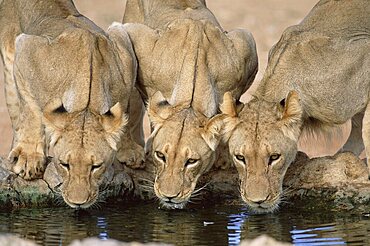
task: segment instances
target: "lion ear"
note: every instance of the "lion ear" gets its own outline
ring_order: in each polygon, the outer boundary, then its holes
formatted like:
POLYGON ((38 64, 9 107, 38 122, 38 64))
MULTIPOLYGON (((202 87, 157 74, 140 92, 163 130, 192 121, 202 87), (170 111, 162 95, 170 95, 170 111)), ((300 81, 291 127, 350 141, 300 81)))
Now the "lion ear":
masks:
POLYGON ((221 137, 221 133, 223 128, 225 115, 221 114, 220 114, 213 117, 208 121, 201 134, 202 137, 208 145, 213 151, 215 151, 220 141, 221 137))
POLYGON ((238 115, 242 110, 244 106, 245 105, 241 103, 237 106, 235 100, 233 97, 231 92, 226 92, 223 97, 223 102, 220 106, 221 111, 224 116, 223 118, 223 122, 222 137, 224 142, 227 142, 230 137, 231 133, 239 123, 239 120, 238 115))
POLYGON ((280 102, 280 104, 284 106, 284 110, 283 114, 282 119, 288 119, 291 121, 297 121, 301 120, 301 119, 303 112, 298 93, 295 91, 290 91, 287 96, 285 100, 284 101, 286 102, 280 102))
POLYGON ((233 97, 231 92, 226 92, 223 97, 223 102, 220 106, 221 111, 222 113, 227 115, 231 117, 237 117, 237 112, 238 112, 235 101, 233 97))
POLYGON ((106 139, 110 145, 114 150, 117 150, 117 145, 120 140, 121 136, 123 133, 124 128, 128 123, 128 117, 123 111, 121 106, 119 102, 118 101, 115 105, 110 108, 107 112, 100 116, 102 126, 106 133, 106 139))
POLYGON ((279 123, 280 123, 284 134, 285 135, 295 141, 297 141, 299 137, 300 131, 301 133, 301 128, 303 121, 302 116, 303 118, 303 111, 299 96, 297 92, 295 91, 290 91, 287 96, 286 99, 281 101, 280 103, 280 107, 283 107, 283 111, 281 119, 279 123))
POLYGON ((57 98, 47 103, 43 110, 43 122, 45 126, 46 135, 49 137, 50 141, 50 146, 54 146, 60 137, 63 130, 66 124, 69 120, 68 119, 67 111, 64 105, 63 104, 62 99, 58 98, 57 98))
POLYGON ((47 118, 46 124, 53 124, 53 126, 59 128, 63 128, 65 124, 65 114, 67 111, 61 99, 60 98, 57 98, 46 104, 45 108, 44 106, 43 115, 46 120, 47 118))
POLYGON ((173 112, 173 108, 164 97, 160 91, 158 91, 150 98, 148 106, 148 114, 151 121, 154 125, 154 126, 163 124, 163 122, 171 116, 173 112))

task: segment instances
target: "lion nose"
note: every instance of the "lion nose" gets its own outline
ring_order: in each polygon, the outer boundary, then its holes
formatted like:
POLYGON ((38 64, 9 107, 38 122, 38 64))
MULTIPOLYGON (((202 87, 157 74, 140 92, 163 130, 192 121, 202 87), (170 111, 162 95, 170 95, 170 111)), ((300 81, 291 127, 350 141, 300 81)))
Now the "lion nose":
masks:
POLYGON ((176 198, 176 196, 171 196, 173 197, 166 196, 165 198, 169 200, 170 200, 174 198, 176 198))
POLYGON ((254 203, 261 204, 265 201, 266 201, 266 199, 264 200, 253 201, 254 203))
POLYGON ((170 201, 175 198, 179 196, 180 192, 178 194, 170 196, 171 195, 164 195, 164 198, 168 200, 169 201, 170 201))
POLYGON ((73 203, 74 206, 79 208, 80 207, 85 203, 73 203))
POLYGON ((253 200, 251 201, 253 202, 260 205, 261 204, 265 202, 265 201, 269 199, 270 195, 268 195, 264 198, 261 198, 253 200))
POLYGON ((87 199, 83 200, 75 201, 71 200, 69 201, 71 204, 72 205, 75 207, 80 207, 86 203, 87 201, 87 199))
POLYGON ((83 189, 79 189, 77 190, 73 190, 69 192, 68 192, 66 197, 69 203, 77 207, 78 207, 85 204, 89 199, 89 193, 87 190, 83 189))

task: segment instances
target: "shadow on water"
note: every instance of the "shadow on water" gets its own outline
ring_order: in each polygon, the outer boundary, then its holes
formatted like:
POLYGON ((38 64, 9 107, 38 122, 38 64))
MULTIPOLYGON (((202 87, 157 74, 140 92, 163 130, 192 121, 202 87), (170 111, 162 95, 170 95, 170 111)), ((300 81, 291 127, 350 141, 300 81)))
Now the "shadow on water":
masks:
POLYGON ((370 245, 370 217, 363 215, 353 215, 349 213, 339 213, 287 208, 275 214, 259 215, 249 214, 246 208, 238 206, 211 205, 199 207, 182 211, 168 211, 160 209, 154 204, 142 203, 118 204, 120 203, 104 205, 102 210, 95 210, 77 211, 67 208, 22 209, 5 212, 0 212, 0 233, 14 233, 43 245, 65 245, 75 239, 80 239, 88 237, 97 237, 103 240, 110 238, 126 241, 153 242, 163 242, 178 245, 238 245, 242 239, 254 238, 262 234, 267 234, 281 241, 291 242, 297 245, 370 245))

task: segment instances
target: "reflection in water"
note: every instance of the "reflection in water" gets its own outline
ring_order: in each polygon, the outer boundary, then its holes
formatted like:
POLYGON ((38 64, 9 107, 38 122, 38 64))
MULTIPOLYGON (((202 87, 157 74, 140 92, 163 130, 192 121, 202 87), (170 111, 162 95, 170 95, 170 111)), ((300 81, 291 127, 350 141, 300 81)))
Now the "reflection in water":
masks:
POLYGON ((168 211, 159 209, 153 204, 117 204, 106 205, 104 210, 92 210, 76 212, 68 208, 38 209, 22 209, 9 212, 0 212, 0 233, 14 233, 43 245, 65 245, 74 240, 93 236, 104 240, 111 238, 123 241, 156 242, 161 242, 179 245, 238 245, 242 239, 254 238, 262 234, 267 234, 281 241, 291 242, 297 245, 339 245, 343 244, 356 245, 370 245, 370 221, 368 217, 343 213, 325 212, 300 209, 291 210, 285 209, 276 214, 258 215, 249 215, 245 208, 234 206, 224 206, 206 205, 202 208, 195 208, 182 211, 168 211))
POLYGON ((228 244, 231 245, 238 245, 241 241, 241 234, 243 225, 245 221, 248 217, 248 213, 245 211, 240 212, 242 213, 236 214, 232 214, 228 216, 229 219, 227 228, 229 232, 228 233, 228 244))
POLYGON ((294 227, 295 228, 291 231, 293 242, 296 245, 302 246, 315 245, 341 245, 346 244, 343 238, 337 237, 327 237, 320 235, 321 233, 326 231, 329 232, 335 232, 336 230, 334 225, 332 226, 319 227, 301 230, 294 227))
POLYGON ((103 231, 99 232, 98 238, 102 240, 106 240, 110 237, 108 237, 108 233, 106 229, 107 225, 106 219, 103 217, 97 217, 97 227, 103 231))

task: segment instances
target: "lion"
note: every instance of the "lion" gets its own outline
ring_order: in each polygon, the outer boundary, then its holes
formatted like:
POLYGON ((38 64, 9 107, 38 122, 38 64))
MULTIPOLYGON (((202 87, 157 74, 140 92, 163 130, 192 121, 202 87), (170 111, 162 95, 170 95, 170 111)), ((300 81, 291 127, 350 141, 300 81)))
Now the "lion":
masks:
POLYGON ((196 187, 198 178, 213 166, 218 155, 223 155, 218 147, 220 139, 220 132, 223 123, 221 117, 214 117, 219 111, 219 105, 222 101, 222 95, 227 91, 231 91, 233 97, 238 98, 247 90, 254 79, 258 68, 257 55, 255 44, 252 34, 246 30, 239 29, 228 32, 224 31, 212 13, 207 7, 204 0, 128 0, 123 21, 125 30, 128 34, 133 45, 138 62, 138 88, 144 100, 148 102, 148 113, 153 128, 152 133, 146 145, 146 150, 149 159, 153 159, 156 170, 154 190, 164 208, 182 209, 192 197, 196 196, 199 191, 196 187))
POLYGON ((370 112, 369 99, 370 77, 370 60, 368 56, 370 49, 370 6, 367 0, 342 1, 321 0, 300 24, 287 28, 277 44, 270 49, 268 65, 264 75, 251 101, 245 104, 241 112, 237 112, 231 93, 226 93, 222 110, 225 115, 224 139, 228 142, 230 154, 239 173, 241 196, 248 206, 256 212, 272 212, 278 209, 279 203, 283 195, 282 184, 287 169, 295 158, 298 140, 304 132, 313 133, 320 131, 328 131, 352 118, 352 131, 342 150, 350 150, 359 155, 365 147, 367 156, 370 157, 370 112))
POLYGON ((6 100, 12 124, 14 136, 9 158, 14 164, 12 171, 27 180, 42 178, 48 155, 52 157, 63 180, 62 195, 68 205, 75 208, 88 208, 99 198, 99 184, 104 173, 111 165, 116 156, 121 161, 133 167, 141 166, 144 157, 142 128, 138 127, 142 122, 143 104, 139 93, 134 90, 137 64, 129 37, 120 26, 112 25, 106 33, 77 11, 71 0, 4 0, 0 6, 0 49, 5 68, 5 90, 6 100))

